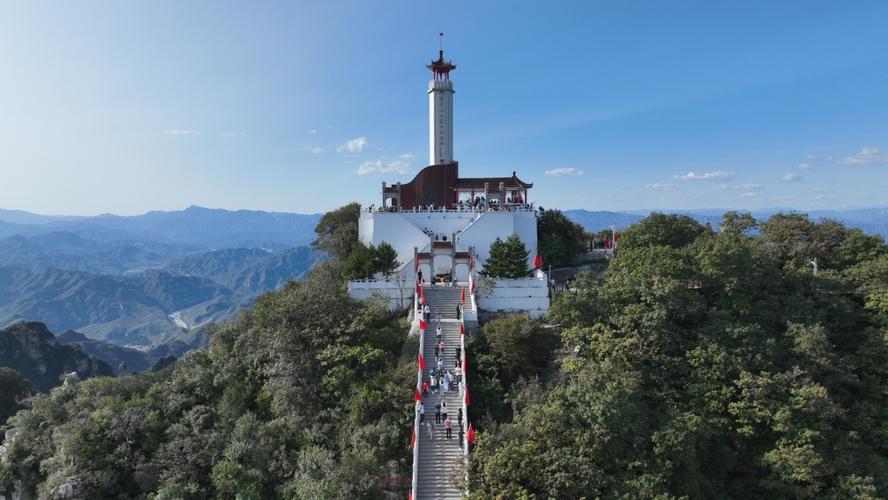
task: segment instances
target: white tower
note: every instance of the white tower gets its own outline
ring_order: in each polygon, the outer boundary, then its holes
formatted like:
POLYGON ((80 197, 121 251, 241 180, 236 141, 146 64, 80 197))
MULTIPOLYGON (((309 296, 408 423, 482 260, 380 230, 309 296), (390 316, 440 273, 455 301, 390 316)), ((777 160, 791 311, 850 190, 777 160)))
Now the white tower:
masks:
POLYGON ((450 62, 443 59, 443 50, 440 50, 438 59, 425 66, 433 71, 433 78, 429 83, 428 93, 429 97, 429 165, 450 164, 453 160, 453 83, 449 79, 449 72, 457 67, 450 62))

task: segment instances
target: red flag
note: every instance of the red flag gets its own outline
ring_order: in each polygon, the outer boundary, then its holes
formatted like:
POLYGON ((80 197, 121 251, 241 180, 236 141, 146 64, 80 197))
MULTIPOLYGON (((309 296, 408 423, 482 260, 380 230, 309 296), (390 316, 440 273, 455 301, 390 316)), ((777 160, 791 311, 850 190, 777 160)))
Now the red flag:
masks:
POLYGON ((475 432, 473 426, 469 423, 468 430, 466 436, 467 441, 470 443, 474 444, 475 440, 475 432))
POLYGON ((463 323, 460 323, 460 334, 461 336, 464 335, 464 327, 463 323))
POLYGON ((533 265, 535 269, 539 269, 542 267, 543 261, 539 253, 537 253, 533 260, 533 265))
POLYGON ((460 302, 463 304, 465 304, 465 288, 461 289, 460 298, 460 302))
POLYGON ((419 262, 418 257, 415 256, 414 262, 415 264, 415 271, 417 271, 419 266, 419 262))
POLYGON ((475 286, 475 282, 473 279, 471 287, 471 293, 474 294, 475 292, 476 284, 475 286))
POLYGON ((412 490, 413 489, 409 490, 408 495, 408 499, 406 500, 412 500, 412 490))
POLYGON ((416 438, 416 434, 415 425, 412 429, 410 444, 410 449, 413 449, 415 444, 416 438))
POLYGON ((418 362, 419 370, 423 371, 425 370, 424 359, 423 361, 423 356, 420 352, 420 354, 418 354, 418 362))
POLYGON ((420 288, 420 298, 422 303, 425 304, 426 300, 424 292, 424 290, 421 286, 420 288))
POLYGON ((421 287, 419 282, 417 280, 415 287, 415 292, 419 294, 420 292, 421 294, 421 287))
POLYGON ((605 249, 609 249, 610 247, 610 242, 608 238, 605 238, 604 241, 604 247, 605 249))
POLYGON ((470 401, 469 390, 468 385, 465 386, 464 403, 467 407, 468 406, 470 405, 470 401))
POLYGON ((415 401, 421 401, 422 399, 421 393, 418 387, 415 387, 415 401))
POLYGON ((427 326, 427 324, 421 318, 419 321, 419 329, 422 330, 426 330, 427 326))
POLYGON ((473 257, 470 256, 469 263, 468 263, 470 272, 472 269, 473 271, 474 265, 474 261, 473 257))
POLYGON ((465 374, 467 369, 467 358, 466 353, 462 353, 462 366, 463 374, 465 374))

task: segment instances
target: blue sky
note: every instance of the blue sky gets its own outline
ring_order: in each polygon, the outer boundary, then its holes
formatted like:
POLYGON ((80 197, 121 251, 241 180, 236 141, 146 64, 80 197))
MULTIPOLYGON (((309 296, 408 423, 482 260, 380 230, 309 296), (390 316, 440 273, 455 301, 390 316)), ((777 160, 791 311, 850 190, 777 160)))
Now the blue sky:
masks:
POLYGON ((509 175, 513 170, 536 185, 530 198, 547 207, 599 210, 791 207, 801 209, 888 206, 888 4, 884 2, 458 2, 230 2, 167 1, 85 2, 2 2, 0 12, 0 206, 44 213, 93 214, 108 212, 127 214, 200 206, 306 212, 325 211, 352 200, 377 204, 380 182, 408 181, 427 159, 427 62, 437 53, 437 32, 445 30, 445 54, 455 62, 455 154, 464 176, 509 175))

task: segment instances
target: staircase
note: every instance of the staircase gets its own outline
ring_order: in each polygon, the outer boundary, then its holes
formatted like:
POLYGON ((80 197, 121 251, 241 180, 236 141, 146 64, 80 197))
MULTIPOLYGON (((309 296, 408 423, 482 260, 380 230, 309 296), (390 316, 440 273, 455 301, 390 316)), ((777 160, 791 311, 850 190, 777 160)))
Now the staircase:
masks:
MULTIPOLYGON (((426 410, 425 421, 417 438, 419 450, 417 488, 414 498, 418 500, 433 499, 457 499, 462 497, 461 491, 453 484, 451 477, 454 472, 454 465, 461 466, 464 456, 459 439, 459 425, 457 415, 462 406, 462 395, 458 386, 447 392, 445 396, 436 395, 431 392, 422 400, 426 410), (449 415, 453 422, 451 439, 447 439, 443 423, 435 424, 435 404, 437 400, 446 401, 449 415), (434 438, 429 437, 428 422, 432 423, 434 438)), ((436 330, 439 325, 442 330, 442 339, 445 343, 445 351, 443 357, 443 366, 445 370, 455 370, 455 348, 460 345, 460 325, 456 314, 457 306, 460 302, 460 287, 450 287, 433 285, 424 287, 426 300, 431 310, 431 318, 426 329, 423 355, 426 369, 423 374, 424 380, 428 380, 429 372, 436 364, 435 352, 436 330)))

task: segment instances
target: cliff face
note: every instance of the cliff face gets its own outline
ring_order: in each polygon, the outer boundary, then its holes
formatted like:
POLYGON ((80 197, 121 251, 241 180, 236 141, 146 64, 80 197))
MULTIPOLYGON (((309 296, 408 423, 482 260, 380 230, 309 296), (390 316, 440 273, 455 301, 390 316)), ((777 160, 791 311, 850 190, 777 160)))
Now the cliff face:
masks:
POLYGON ((76 372, 80 378, 106 375, 111 377, 112 371, 110 365, 88 355, 76 346, 59 344, 44 323, 36 322, 20 322, 0 330, 0 366, 12 368, 19 372, 40 390, 46 391, 59 384, 61 374, 76 372))

